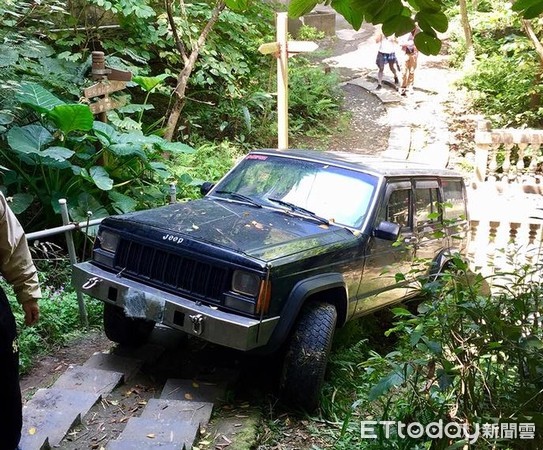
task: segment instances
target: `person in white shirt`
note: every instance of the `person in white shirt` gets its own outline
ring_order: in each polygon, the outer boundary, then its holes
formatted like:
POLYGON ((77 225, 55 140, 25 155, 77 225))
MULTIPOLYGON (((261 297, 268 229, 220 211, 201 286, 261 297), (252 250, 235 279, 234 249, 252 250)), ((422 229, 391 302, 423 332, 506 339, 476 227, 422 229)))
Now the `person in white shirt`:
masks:
POLYGON ((380 29, 374 38, 379 45, 379 47, 376 59, 376 63, 379 69, 377 79, 378 77, 378 82, 377 89, 381 89, 385 65, 387 64, 393 74, 395 84, 398 85, 399 83, 398 75, 396 67, 399 66, 396 54, 397 40, 395 36, 386 36, 380 29))

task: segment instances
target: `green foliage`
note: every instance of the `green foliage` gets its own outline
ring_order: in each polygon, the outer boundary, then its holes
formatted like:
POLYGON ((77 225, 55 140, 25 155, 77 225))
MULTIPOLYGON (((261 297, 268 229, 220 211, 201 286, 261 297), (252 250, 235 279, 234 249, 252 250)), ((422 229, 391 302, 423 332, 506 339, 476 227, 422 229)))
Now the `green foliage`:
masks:
MULTIPOLYGON (((395 34, 399 36, 413 30, 415 22, 419 25, 421 32, 416 39, 417 48, 423 53, 430 55, 438 54, 441 48, 441 40, 437 33, 443 33, 448 30, 448 16, 446 8, 450 2, 435 0, 412 0, 405 2, 398 0, 375 1, 359 0, 334 0, 329 4, 358 31, 364 21, 376 24, 382 24, 382 28, 386 35, 395 34)), ((519 0, 513 3, 512 9, 517 12, 519 18, 530 19, 540 17, 543 12, 543 0, 519 0)), ((290 17, 299 17, 312 11, 319 1, 315 0, 291 0, 288 9, 290 17)), ((495 10, 495 2, 472 2, 478 6, 480 11, 487 10, 495 10)))
POLYGON ((201 197, 199 187, 204 181, 217 182, 234 164, 243 154, 239 147, 232 144, 227 141, 224 141, 219 144, 206 143, 198 147, 195 153, 188 155, 179 155, 175 157, 172 164, 174 172, 178 175, 181 180, 186 181, 177 186, 178 199, 193 199, 201 197))
MULTIPOLYGON (((478 10, 472 12, 470 18, 473 29, 473 35, 476 59, 472 68, 467 71, 460 83, 470 91, 473 107, 491 119, 496 127, 523 127, 527 126, 538 127, 543 123, 543 110, 539 105, 543 92, 540 84, 541 70, 537 55, 532 45, 521 29, 520 20, 505 3, 497 2, 492 11, 478 10)), ((458 62, 463 61, 463 36, 459 33, 455 38, 458 42, 453 48, 456 53, 458 62)), ((538 25, 534 22, 536 29, 538 25)))
MULTIPOLYGON (((448 28, 448 20, 443 11, 443 5, 440 1, 426 0, 411 0, 407 6, 400 0, 388 0, 384 2, 359 0, 335 0, 330 5, 340 14, 358 31, 364 21, 376 24, 382 24, 383 32, 387 35, 395 34, 399 36, 411 31, 417 22, 421 30, 417 38, 417 46, 421 52, 432 55, 438 54, 441 48, 441 43, 437 33, 444 33, 448 28)), ((292 0, 289 4, 288 10, 290 17, 299 17, 310 12, 319 2, 315 0, 292 0)))
POLYGON ((6 149, 0 147, 0 155, 5 169, 3 190, 13 192, 13 210, 20 214, 36 201, 43 209, 39 217, 32 210, 33 226, 50 225, 59 211, 58 199, 63 198, 67 200, 72 218, 77 221, 85 220, 90 210, 95 218, 118 212, 127 212, 136 208, 142 208, 166 198, 156 187, 157 183, 166 186, 171 176, 165 164, 160 161, 160 153, 190 152, 192 149, 184 144, 167 142, 155 135, 145 136, 141 131, 121 132, 108 124, 95 121, 88 105, 65 103, 37 84, 24 83, 16 97, 23 105, 39 113, 39 122, 22 126, 12 125, 5 134, 6 149))
POLYGON ((317 28, 303 24, 300 28, 298 32, 297 38, 301 40, 313 41, 318 40, 324 39, 326 35, 323 31, 319 31, 317 28))
MULTIPOLYGON (((21 373, 27 372, 35 361, 41 356, 67 342, 71 338, 85 331, 80 324, 77 298, 75 292, 47 286, 42 287, 43 299, 39 301, 40 309, 40 321, 33 327, 24 326, 24 314, 21 307, 16 301, 9 286, 2 282, 2 286, 8 295, 11 307, 17 322, 19 331, 18 342, 20 353, 20 363, 21 373)), ((89 299, 86 304, 88 314, 89 326, 93 328, 101 326, 103 304, 97 300, 89 299)))
POLYGON ((343 97, 338 76, 335 72, 326 73, 323 68, 316 65, 311 65, 308 60, 300 57, 290 64, 289 85, 289 128, 291 133, 296 134, 306 133, 311 130, 314 134, 327 130, 327 125, 339 115, 339 110, 343 97))
MULTIPOLYGON (((424 285, 429 298, 419 305, 417 311, 401 307, 393 308, 397 322, 386 334, 397 338, 397 343, 378 352, 371 350, 366 337, 355 345, 341 347, 334 354, 330 365, 333 376, 323 395, 323 413, 332 421, 344 421, 336 434, 338 448, 347 448, 351 445, 364 449, 452 448, 453 444, 461 445, 462 440, 419 438, 401 438, 394 433, 387 439, 380 433, 372 440, 360 439, 360 420, 390 420, 406 423, 419 422, 425 425, 432 422, 479 424, 517 421, 535 423, 537 431, 543 424, 543 365, 542 361, 543 335, 539 315, 543 298, 543 287, 532 279, 538 268, 521 267, 515 273, 497 274, 499 280, 507 280, 506 286, 494 295, 480 295, 484 279, 467 271, 465 263, 457 257, 450 266, 450 270, 424 285)), ((480 434, 478 443, 469 448, 501 448, 502 444, 480 434)), ((509 440, 503 448, 531 448, 532 442, 523 441, 519 444, 509 440)), ((538 433, 533 444, 540 438, 538 433)))

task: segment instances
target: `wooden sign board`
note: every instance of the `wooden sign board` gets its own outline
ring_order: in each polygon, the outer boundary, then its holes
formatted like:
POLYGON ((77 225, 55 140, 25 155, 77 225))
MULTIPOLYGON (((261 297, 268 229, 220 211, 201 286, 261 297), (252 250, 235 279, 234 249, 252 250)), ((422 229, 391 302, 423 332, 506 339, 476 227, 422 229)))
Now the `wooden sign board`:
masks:
POLYGON ((259 46, 258 50, 262 55, 273 54, 277 53, 280 51, 280 47, 278 42, 272 42, 270 43, 266 43, 259 46))
POLYGON ((89 104, 90 109, 93 114, 97 114, 105 112, 114 109, 124 106, 127 102, 127 96, 117 98, 103 98, 93 103, 89 104))
POLYGON ((314 42, 310 41, 287 41, 287 53, 299 53, 310 52, 314 51, 318 48, 318 44, 314 42))
POLYGON ((113 80, 111 81, 105 81, 97 83, 83 90, 84 96, 87 98, 91 98, 104 95, 125 89, 127 83, 123 81, 117 81, 113 80))
MULTIPOLYGON (((287 41, 287 51, 289 54, 309 52, 315 51, 318 47, 317 43, 310 41, 287 41)), ((280 50, 280 44, 276 42, 261 44, 258 50, 260 53, 265 55, 270 54, 278 54, 280 50)))

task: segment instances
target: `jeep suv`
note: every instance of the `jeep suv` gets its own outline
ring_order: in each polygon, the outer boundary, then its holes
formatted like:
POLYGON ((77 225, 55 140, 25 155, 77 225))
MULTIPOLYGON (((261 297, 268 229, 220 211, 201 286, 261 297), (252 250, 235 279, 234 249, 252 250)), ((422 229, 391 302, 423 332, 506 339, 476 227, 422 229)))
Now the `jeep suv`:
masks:
POLYGON ((455 254, 463 250, 467 225, 466 194, 462 176, 451 171, 419 163, 351 154, 326 152, 261 150, 249 153, 217 185, 205 184, 202 199, 106 218, 100 225, 91 260, 75 265, 73 280, 79 290, 104 302, 104 324, 106 336, 118 343, 135 345, 144 343, 157 322, 213 343, 243 351, 264 353, 281 352, 283 364, 280 383, 281 393, 292 402, 307 409, 316 408, 335 329, 360 316, 416 295, 417 278, 422 272, 410 270, 414 261, 427 261, 426 274, 434 277, 455 254))

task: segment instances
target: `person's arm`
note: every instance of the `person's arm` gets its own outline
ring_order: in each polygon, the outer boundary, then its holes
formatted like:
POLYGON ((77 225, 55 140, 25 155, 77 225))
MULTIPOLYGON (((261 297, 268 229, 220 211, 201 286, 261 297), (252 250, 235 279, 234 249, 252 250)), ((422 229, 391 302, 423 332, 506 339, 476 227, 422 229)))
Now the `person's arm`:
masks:
POLYGON ((39 318, 39 307, 37 301, 42 297, 36 269, 30 253, 24 231, 16 217, 9 207, 3 194, 0 194, 0 272, 8 283, 12 285, 18 302, 22 305, 23 310, 25 313, 25 324, 31 325, 37 322, 39 318))

